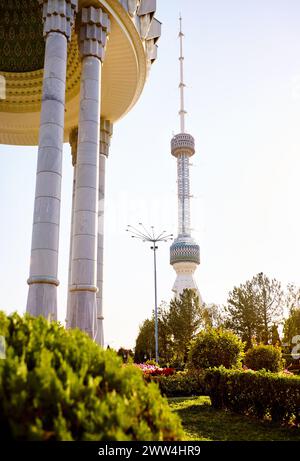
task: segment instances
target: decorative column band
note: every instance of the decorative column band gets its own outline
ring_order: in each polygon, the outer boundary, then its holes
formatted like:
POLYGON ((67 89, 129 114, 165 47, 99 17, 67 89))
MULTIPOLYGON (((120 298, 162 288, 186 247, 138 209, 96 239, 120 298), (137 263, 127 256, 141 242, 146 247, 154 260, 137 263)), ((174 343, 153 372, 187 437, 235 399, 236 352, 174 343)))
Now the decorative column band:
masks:
POLYGON ((75 18, 75 13, 77 12, 78 4, 78 0, 38 0, 42 10, 44 26, 44 36, 46 36, 51 32, 57 32, 62 34, 66 36, 68 41, 70 40, 72 28, 74 24, 75 18))
POLYGON ((90 7, 88 8, 83 8, 81 12, 81 24, 79 38, 79 44, 82 57, 93 56, 99 58, 103 63, 105 55, 105 49, 107 41, 107 36, 110 32, 110 21, 108 15, 99 8, 90 7))
POLYGON ((72 285, 69 290, 71 292, 79 292, 81 291, 86 292, 97 293, 98 292, 98 288, 93 285, 72 285))
POLYGON ((104 155, 104 156, 108 157, 109 154, 109 150, 111 142, 111 138, 113 134, 113 124, 109 121, 102 118, 101 119, 101 124, 100 131, 101 129, 100 142, 100 154, 104 155))
POLYGON ((56 286, 59 286, 60 282, 55 278, 47 277, 31 276, 27 281, 28 285, 39 284, 48 284, 56 286))

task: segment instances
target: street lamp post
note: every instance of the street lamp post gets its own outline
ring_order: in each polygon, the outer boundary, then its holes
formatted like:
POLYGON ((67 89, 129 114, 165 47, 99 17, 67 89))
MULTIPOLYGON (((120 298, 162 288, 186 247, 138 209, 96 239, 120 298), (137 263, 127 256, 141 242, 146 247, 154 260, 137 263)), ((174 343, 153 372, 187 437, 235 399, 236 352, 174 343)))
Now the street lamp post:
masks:
POLYGON ((157 260, 156 253, 158 249, 157 243, 162 242, 168 242, 169 240, 173 240, 173 234, 169 234, 165 231, 158 233, 155 232, 154 226, 151 227, 151 230, 149 230, 141 223, 139 223, 139 229, 128 224, 126 231, 130 233, 132 238, 136 238, 144 242, 152 243, 151 250, 153 250, 154 256, 154 280, 155 302, 155 355, 156 363, 159 363, 159 358, 158 335, 158 312, 157 289, 157 260))

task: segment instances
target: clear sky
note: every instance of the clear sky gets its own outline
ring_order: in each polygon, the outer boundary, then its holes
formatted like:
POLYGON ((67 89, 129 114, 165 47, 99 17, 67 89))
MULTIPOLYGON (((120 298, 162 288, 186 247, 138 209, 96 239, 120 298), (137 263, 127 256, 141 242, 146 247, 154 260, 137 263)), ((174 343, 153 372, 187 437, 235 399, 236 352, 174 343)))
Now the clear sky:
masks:
MULTIPOLYGON (((204 301, 224 304, 231 288, 261 271, 286 283, 293 282, 300 286, 300 59, 300 4, 299 0, 176 0, 157 0, 158 8, 156 16, 163 22, 163 30, 159 45, 159 57, 153 67, 143 95, 134 110, 115 126, 107 172, 106 230, 105 237, 105 342, 113 347, 133 346, 139 325, 153 310, 153 268, 152 253, 147 245, 129 238, 125 231, 126 225, 140 222, 176 233, 176 160, 170 155, 170 139, 179 129, 178 108, 179 104, 178 31, 178 16, 180 10, 184 20, 185 42, 186 105, 189 112, 186 129, 197 139, 197 155, 193 158, 192 179, 192 222, 194 236, 201 246, 201 264, 196 277, 204 301)), ((23 312, 26 304, 32 224, 37 149, 29 147, 0 146, 0 278, 1 284, 0 309, 23 312)), ((58 293, 59 317, 63 322, 65 316, 68 267, 72 173, 70 149, 65 144, 64 155, 59 276, 61 283, 58 293)), ((158 253, 159 300, 170 301, 175 275, 169 263, 169 244, 161 244, 158 253)))

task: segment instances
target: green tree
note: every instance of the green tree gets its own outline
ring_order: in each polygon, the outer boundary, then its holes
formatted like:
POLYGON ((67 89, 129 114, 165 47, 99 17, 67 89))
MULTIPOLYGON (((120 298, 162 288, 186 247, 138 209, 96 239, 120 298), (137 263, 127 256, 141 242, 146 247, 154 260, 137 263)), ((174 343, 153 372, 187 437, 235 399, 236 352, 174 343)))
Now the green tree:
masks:
MULTIPOLYGON (((142 363, 148 360, 155 359, 155 318, 153 313, 152 319, 146 319, 140 327, 138 336, 136 340, 134 359, 135 363, 142 363)), ((159 354, 160 364, 164 365, 169 363, 173 356, 173 345, 170 330, 168 323, 168 314, 169 316, 168 308, 164 302, 159 308, 158 313, 158 336, 159 354)))
POLYGON ((225 311, 227 317, 225 325, 236 333, 246 344, 246 348, 251 348, 253 344, 253 340, 261 326, 261 324, 255 302, 255 298, 251 281, 247 281, 246 283, 242 284, 238 287, 234 287, 233 291, 229 293, 227 304, 225 311))
POLYGON ((187 360, 189 344, 199 330, 203 322, 203 313, 198 296, 194 290, 185 290, 179 297, 174 299, 171 301, 168 316, 168 322, 169 332, 173 340, 174 359, 186 363, 187 360))
POLYGON ((285 301, 285 306, 289 313, 290 314, 296 309, 300 308, 300 288, 299 288, 292 284, 288 284, 287 289, 287 291, 285 301))
POLYGON ((292 306, 291 308, 289 317, 285 320, 284 325, 283 331, 284 335, 283 343, 284 347, 284 356, 286 360, 288 366, 292 364, 296 364, 300 365, 299 356, 300 358, 300 307, 296 307, 292 306))
POLYGON ((292 344, 292 342, 294 337, 300 335, 300 308, 294 308, 290 313, 289 317, 285 320, 284 325, 283 334, 284 332, 284 343, 287 343, 292 344))
POLYGON ((203 303, 202 308, 202 313, 203 321, 205 329, 214 328, 221 328, 224 324, 224 317, 223 312, 220 306, 216 304, 212 303, 213 304, 207 304, 203 303))
POLYGON ((134 354, 132 350, 130 349, 126 349, 122 347, 118 350, 117 354, 120 358, 121 357, 124 363, 129 363, 130 361, 134 356, 134 354))
POLYGON ((273 324, 271 332, 271 341, 273 346, 280 346, 281 344, 280 336, 278 330, 278 326, 275 324, 273 324))
POLYGON ((261 340, 265 345, 268 345, 271 339, 272 328, 274 323, 278 324, 282 320, 284 295, 280 282, 275 279, 270 279, 261 272, 252 279, 252 284, 254 291, 255 299, 262 325, 261 340))
POLYGON ((151 360, 155 355, 155 346, 154 327, 155 329, 154 323, 154 319, 146 319, 140 327, 137 339, 136 340, 134 360, 137 363, 142 363, 147 360, 151 360))
POLYGON ((280 282, 275 279, 270 279, 262 273, 259 273, 250 280, 233 289, 228 298, 227 305, 225 309, 227 317, 226 326, 230 328, 241 337, 246 344, 246 348, 251 348, 254 342, 262 342, 267 345, 271 342, 273 325, 278 325, 282 318, 284 297, 280 282))

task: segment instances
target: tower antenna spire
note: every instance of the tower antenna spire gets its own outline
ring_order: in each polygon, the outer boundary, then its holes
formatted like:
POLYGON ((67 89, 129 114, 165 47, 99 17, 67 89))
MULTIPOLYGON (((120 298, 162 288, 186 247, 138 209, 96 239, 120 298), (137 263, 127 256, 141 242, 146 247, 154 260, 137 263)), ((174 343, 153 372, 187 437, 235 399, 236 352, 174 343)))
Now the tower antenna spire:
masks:
POLYGON ((180 82, 179 86, 180 90, 180 109, 179 113, 180 117, 180 125, 181 133, 185 133, 185 116, 187 113, 185 110, 185 106, 184 91, 186 84, 185 86, 184 79, 184 64, 183 45, 183 41, 184 35, 182 27, 182 19, 181 12, 179 17, 180 27, 179 35, 180 43, 180 55, 179 59, 180 63, 180 82))

